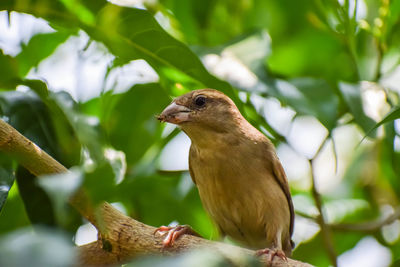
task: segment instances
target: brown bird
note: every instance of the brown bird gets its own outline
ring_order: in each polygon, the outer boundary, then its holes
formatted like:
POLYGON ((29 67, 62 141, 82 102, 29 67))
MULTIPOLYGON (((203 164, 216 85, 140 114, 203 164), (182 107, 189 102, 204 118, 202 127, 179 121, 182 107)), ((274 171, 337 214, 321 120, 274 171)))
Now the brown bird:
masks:
MULTIPOLYGON (((224 94, 216 90, 210 89, 194 90, 177 98, 167 107, 158 118, 161 121, 177 124, 189 137, 192 141, 189 155, 189 170, 193 181, 197 186, 203 206, 222 234, 227 235, 250 248, 257 249, 265 249, 259 251, 272 255, 272 259, 276 255, 284 258, 291 255, 293 244, 291 237, 293 232, 294 212, 288 184, 285 173, 277 156, 273 145, 269 139, 250 124, 241 114, 232 100, 224 94)), ((169 246, 182 234, 192 232, 185 227, 179 226, 174 228, 168 227, 160 227, 158 231, 168 231, 168 235, 164 242, 164 246, 169 246)))

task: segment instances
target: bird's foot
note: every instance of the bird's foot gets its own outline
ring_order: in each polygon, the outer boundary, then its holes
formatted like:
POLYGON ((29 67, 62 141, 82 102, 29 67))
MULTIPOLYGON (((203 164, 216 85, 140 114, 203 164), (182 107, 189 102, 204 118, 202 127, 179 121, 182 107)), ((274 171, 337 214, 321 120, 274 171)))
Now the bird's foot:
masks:
POLYGON ((163 241, 163 248, 171 247, 178 238, 183 235, 187 234, 196 236, 200 236, 198 233, 193 230, 190 226, 186 225, 178 225, 173 227, 167 226, 162 226, 156 229, 154 233, 154 234, 158 233, 162 235, 166 235, 166 236, 163 241))
POLYGON ((255 254, 258 258, 259 257, 265 254, 266 256, 267 254, 267 266, 271 266, 275 256, 276 256, 287 262, 287 258, 285 254, 282 250, 276 249, 264 248, 266 249, 257 250, 255 254))

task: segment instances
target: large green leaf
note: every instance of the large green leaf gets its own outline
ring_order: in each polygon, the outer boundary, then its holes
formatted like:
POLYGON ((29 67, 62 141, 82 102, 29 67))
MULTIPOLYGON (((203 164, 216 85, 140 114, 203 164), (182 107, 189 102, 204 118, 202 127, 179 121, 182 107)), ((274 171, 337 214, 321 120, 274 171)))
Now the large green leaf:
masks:
POLYGON ((35 176, 21 166, 19 166, 17 170, 16 175, 18 186, 19 191, 22 198, 24 202, 24 206, 28 216, 32 224, 40 224, 50 226, 55 226, 56 222, 54 212, 50 200, 48 196, 43 190, 43 189, 37 186, 35 176))
POLYGON ((283 104, 291 106, 297 113, 312 116, 316 118, 329 130, 333 129, 336 125, 336 121, 338 117, 339 98, 335 93, 334 88, 327 82, 321 79, 305 78, 297 78, 289 81, 277 80, 268 87, 267 94, 271 95, 280 100, 283 104))
POLYGON ((19 76, 24 77, 32 67, 36 67, 41 61, 53 53, 56 48, 62 43, 66 41, 71 34, 71 32, 67 31, 56 31, 58 32, 45 33, 34 35, 26 45, 22 44, 22 51, 15 57, 19 64, 19 76))
POLYGON ((18 192, 18 188, 16 184, 14 184, 9 191, 7 200, 4 205, 2 210, 0 213, 0 234, 4 234, 6 233, 25 226, 30 225, 29 217, 28 219, 24 205, 24 204, 18 192))
POLYGON ((371 129, 375 122, 364 113, 361 95, 361 88, 359 84, 351 84, 343 82, 339 84, 339 88, 341 92, 349 110, 353 116, 356 123, 362 128, 364 132, 366 132, 371 129))
POLYGON ((139 160, 154 141, 161 133, 160 123, 155 119, 155 115, 160 113, 168 104, 170 99, 164 88, 156 83, 136 85, 125 93, 112 96, 114 102, 113 109, 104 120, 103 125, 108 135, 110 143, 117 149, 125 152, 126 156, 127 162, 131 164, 139 160))
POLYGON ((3 52, 0 48, 0 89, 14 89, 17 84, 18 83, 15 82, 19 80, 18 69, 18 63, 16 59, 10 56, 3 54, 3 52))
MULTIPOLYGON (((81 222, 81 218, 77 215, 76 211, 72 209, 72 207, 67 204, 70 198, 76 191, 82 183, 82 174, 80 170, 73 169, 68 172, 60 174, 46 175, 39 178, 35 181, 36 186, 43 190, 47 193, 46 197, 51 200, 50 213, 52 213, 52 217, 53 223, 57 222, 57 224, 69 230, 74 233, 81 222)), ((37 208, 36 209, 40 208, 39 204, 37 208)))
MULTIPOLYGON (((25 79, 24 83, 32 88, 45 100, 45 104, 37 95, 31 92, 4 92, 0 94, 0 104, 2 115, 9 118, 9 123, 20 132, 62 163, 68 167, 73 165, 80 161, 80 145, 77 141, 70 124, 60 107, 55 104, 53 100, 47 99, 47 87, 43 82, 30 80, 28 83, 25 79)), ((58 93, 55 95, 63 95, 63 93, 58 93)))

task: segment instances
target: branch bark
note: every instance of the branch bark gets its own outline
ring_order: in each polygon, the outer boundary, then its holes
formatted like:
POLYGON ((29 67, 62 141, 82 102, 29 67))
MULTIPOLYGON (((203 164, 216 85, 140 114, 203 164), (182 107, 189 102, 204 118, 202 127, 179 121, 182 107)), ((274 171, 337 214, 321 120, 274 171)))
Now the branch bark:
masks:
MULTIPOLYGON (((94 209, 85 194, 83 190, 79 190, 70 200, 70 204, 74 207, 97 228, 100 234, 98 241, 78 247, 78 252, 81 266, 102 266, 116 264, 125 262, 139 255, 159 254, 172 255, 185 251, 200 248, 206 248, 218 251, 231 262, 238 266, 244 266, 243 256, 254 255, 254 251, 223 243, 206 240, 199 237, 187 235, 183 236, 177 240, 171 248, 163 249, 162 245, 163 237, 154 233, 156 228, 137 221, 123 214, 107 203, 101 204, 98 208, 94 209)), ((69 171, 66 168, 4 121, 0 119, 0 150, 14 157, 18 162, 32 173, 37 176, 54 173, 61 173, 69 171)), ((290 259, 287 262, 275 256, 271 266, 297 266, 304 267, 312 265, 290 259)), ((265 263, 267 258, 264 256, 259 259, 265 263)))

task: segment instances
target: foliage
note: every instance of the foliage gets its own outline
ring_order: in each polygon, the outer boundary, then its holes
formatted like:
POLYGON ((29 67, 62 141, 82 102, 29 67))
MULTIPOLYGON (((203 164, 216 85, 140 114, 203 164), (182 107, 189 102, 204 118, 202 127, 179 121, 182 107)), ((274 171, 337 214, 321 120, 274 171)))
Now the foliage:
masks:
MULTIPOLYGON (((33 253, 38 256, 38 265, 57 262, 60 266, 71 264, 71 257, 33 251, 34 236, 22 228, 33 224, 43 239, 38 240, 45 247, 66 246, 66 254, 70 253, 71 242, 62 235, 59 239, 48 231, 62 231, 72 237, 82 222, 74 211, 62 204, 79 184, 86 188, 94 201, 118 202, 128 215, 155 226, 172 223, 188 224, 205 237, 217 239, 216 230, 203 210, 195 187, 191 183, 186 170, 167 171, 161 157, 167 152, 163 149, 177 138, 178 130, 159 123, 154 118, 170 102, 170 98, 194 89, 209 87, 228 93, 249 121, 272 139, 281 153, 286 148, 292 156, 289 161, 283 160, 291 185, 297 216, 295 239, 298 243, 293 257, 318 266, 330 266, 326 242, 332 242, 338 255, 348 252, 367 236, 373 236, 381 246, 391 253, 393 262, 399 261, 400 249, 398 220, 386 226, 378 224, 373 230, 364 231, 355 227, 349 235, 335 226, 384 219, 398 208, 400 195, 399 78, 395 78, 400 69, 400 1, 282 1, 263 0, 242 1, 177 1, 177 0, 143 1, 139 8, 122 6, 125 1, 31 0, 21 1, 1 0, 0 9, 8 12, 10 27, 12 27, 16 17, 28 14, 44 20, 51 30, 35 33, 20 44, 20 51, 14 54, 6 51, 0 39, 0 116, 67 167, 74 167, 72 174, 60 177, 34 178, 5 155, 0 156, 0 247, 7 248, 7 255, 23 255, 17 260, 6 264, 19 264, 33 253), (88 40, 78 49, 81 56, 90 54, 110 59, 101 77, 101 89, 82 87, 79 81, 72 90, 93 92, 90 98, 82 99, 60 90, 53 83, 41 78, 36 71, 47 62, 56 65, 57 53, 74 39, 88 40), (141 82, 136 79, 123 89, 117 88, 123 77, 114 74, 143 59, 156 73, 157 79, 141 82), (321 194, 325 224, 332 225, 332 240, 324 240, 315 219, 318 213, 314 189, 321 194), (6 246, 12 235, 29 241, 22 251, 20 246, 6 246), (397 86, 387 81, 395 79, 397 86)), ((146 259, 137 264, 150 267, 157 262, 157 266, 175 265, 177 262, 191 262, 204 252, 185 255, 163 265, 157 259, 146 259)), ((209 260, 221 264, 219 257, 212 254, 209 260)), ((94 79, 88 75, 83 79, 94 79)))

